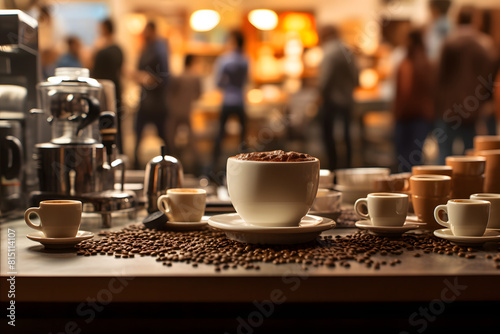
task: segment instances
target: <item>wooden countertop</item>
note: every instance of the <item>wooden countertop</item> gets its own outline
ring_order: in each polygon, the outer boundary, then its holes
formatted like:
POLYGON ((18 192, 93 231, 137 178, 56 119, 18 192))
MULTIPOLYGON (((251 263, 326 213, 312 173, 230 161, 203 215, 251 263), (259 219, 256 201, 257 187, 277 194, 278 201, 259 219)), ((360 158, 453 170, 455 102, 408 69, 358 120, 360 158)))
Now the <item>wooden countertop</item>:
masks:
MULTIPOLYGON (((353 261, 350 268, 338 267, 330 268, 325 266, 311 267, 305 272, 298 264, 275 265, 270 263, 260 263, 261 270, 229 269, 217 273, 211 265, 199 265, 197 269, 186 263, 175 263, 169 268, 151 256, 123 259, 102 255, 85 257, 76 255, 76 251, 47 250, 40 244, 25 237, 31 231, 22 220, 15 220, 1 225, 1 291, 7 291, 8 286, 5 277, 10 277, 7 264, 7 230, 15 230, 16 256, 16 302, 76 302, 101 294, 112 294, 113 301, 130 302, 250 302, 254 300, 269 300, 277 293, 282 294, 289 302, 402 302, 425 301, 441 298, 442 294, 454 291, 459 301, 500 301, 500 270, 495 268, 493 260, 485 258, 488 253, 494 256, 498 253, 496 244, 487 244, 476 252, 476 258, 472 259, 431 253, 418 258, 413 256, 414 251, 406 251, 403 255, 373 255, 373 259, 390 261, 392 257, 401 259, 402 263, 395 266, 382 266, 379 271, 353 261)), ((100 221, 92 217, 84 217, 81 230, 96 232, 101 230, 100 221)), ((118 229, 133 222, 124 217, 114 217, 111 229, 118 229)), ((355 232, 353 228, 337 228, 324 232, 325 235, 345 235, 355 232)), ((6 294, 1 294, 1 301, 6 301, 6 294)))

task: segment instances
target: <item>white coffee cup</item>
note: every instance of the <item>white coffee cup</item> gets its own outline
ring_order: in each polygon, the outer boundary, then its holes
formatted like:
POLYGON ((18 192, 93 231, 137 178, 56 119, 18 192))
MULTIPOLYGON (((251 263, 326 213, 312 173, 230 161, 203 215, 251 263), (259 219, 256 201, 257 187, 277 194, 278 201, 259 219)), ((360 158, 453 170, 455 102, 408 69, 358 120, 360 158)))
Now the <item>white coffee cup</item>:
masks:
POLYGON ((484 235, 489 219, 491 203, 484 200, 462 199, 453 199, 448 201, 446 205, 439 205, 435 208, 434 213, 435 218, 438 224, 451 229, 454 236, 480 236, 484 235), (444 221, 441 217, 442 212, 448 213, 447 214, 449 221, 444 221))
POLYGON ((75 237, 77 234, 80 226, 82 211, 82 202, 71 200, 49 200, 45 201, 41 201, 38 207, 31 207, 26 210, 24 216, 26 224, 30 227, 36 230, 42 231, 47 238, 62 238, 75 237), (35 214, 39 216, 40 220, 40 224, 36 225, 31 222, 30 217, 31 214, 35 214))
POLYGON ((166 214, 170 221, 177 222, 199 222, 204 214, 206 202, 206 191, 202 189, 192 188, 173 188, 167 190, 167 194, 159 197, 157 201, 158 209, 166 214))
POLYGON ((369 193, 366 198, 361 198, 356 201, 354 207, 357 214, 362 217, 370 220, 374 226, 402 226, 405 222, 408 211, 409 197, 407 194, 397 193, 369 193), (367 210, 367 214, 360 210, 363 205, 367 210))
POLYGON ((313 211, 325 213, 330 212, 340 212, 341 210, 342 197, 342 193, 340 192, 324 188, 319 188, 316 197, 312 205, 311 210, 313 211))
POLYGON ((492 193, 478 193, 470 196, 470 199, 483 200, 487 201, 491 203, 490 212, 490 216, 487 228, 491 228, 498 229, 500 228, 500 194, 492 193))
POLYGON ((301 220, 308 212, 312 205, 317 193, 319 181, 320 161, 316 159, 309 161, 295 161, 287 162, 240 160, 232 157, 227 160, 227 180, 228 190, 233 206, 242 219, 247 223, 253 225, 273 227, 298 226, 301 220))

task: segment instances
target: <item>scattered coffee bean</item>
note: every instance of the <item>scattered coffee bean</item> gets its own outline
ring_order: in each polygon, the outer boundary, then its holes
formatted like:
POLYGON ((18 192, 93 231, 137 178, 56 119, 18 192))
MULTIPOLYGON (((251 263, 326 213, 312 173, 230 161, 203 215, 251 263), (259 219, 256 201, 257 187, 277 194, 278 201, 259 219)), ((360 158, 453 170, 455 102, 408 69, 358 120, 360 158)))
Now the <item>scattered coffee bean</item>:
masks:
MULTIPOLYGON (((314 267, 326 266, 334 268, 338 265, 349 268, 354 261, 378 271, 382 265, 395 265, 401 263, 400 259, 390 259, 395 255, 400 255, 407 251, 417 250, 413 257, 421 257, 425 254, 434 253, 453 255, 470 259, 477 257, 471 253, 474 249, 451 245, 448 241, 435 237, 431 234, 414 235, 408 234, 396 239, 381 238, 362 231, 357 231, 350 235, 325 236, 307 244, 293 245, 248 245, 227 239, 223 232, 214 230, 179 232, 147 229, 141 224, 134 224, 117 231, 105 231, 98 234, 103 238, 84 241, 77 245, 77 255, 87 256, 101 254, 113 255, 117 258, 132 258, 134 254, 153 257, 167 267, 171 267, 173 262, 184 262, 196 268, 201 264, 212 265, 214 270, 243 268, 247 269, 260 270, 260 262, 277 264, 296 263, 304 270, 314 267), (388 261, 374 261, 373 255, 380 255, 388 258, 388 261)), ((500 255, 494 257, 490 255, 485 258, 492 259, 500 266, 500 255)))

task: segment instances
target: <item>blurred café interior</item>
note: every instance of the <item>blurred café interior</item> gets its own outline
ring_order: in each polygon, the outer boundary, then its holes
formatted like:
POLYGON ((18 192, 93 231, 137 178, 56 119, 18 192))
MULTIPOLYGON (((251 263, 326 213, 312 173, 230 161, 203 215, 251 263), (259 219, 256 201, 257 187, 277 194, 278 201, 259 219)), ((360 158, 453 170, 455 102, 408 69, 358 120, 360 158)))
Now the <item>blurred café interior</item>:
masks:
MULTIPOLYGON (((462 9, 467 8, 471 17, 470 24, 484 40, 491 53, 491 69, 486 73, 494 76, 498 67, 497 52, 500 48, 500 6, 496 0, 466 1, 389 0, 315 1, 283 0, 261 1, 222 0, 218 1, 197 0, 184 2, 143 0, 111 1, 27 1, 3 0, 3 8, 19 8, 38 20, 41 81, 54 74, 54 67, 69 66, 89 68, 92 78, 97 52, 105 42, 100 24, 108 18, 112 25, 113 42, 121 49, 123 62, 119 75, 120 129, 119 149, 125 158, 128 169, 143 170, 148 161, 158 154, 161 145, 167 145, 167 153, 179 159, 187 175, 212 176, 224 168, 224 159, 214 159, 213 152, 219 129, 219 116, 224 95, 216 82, 217 59, 227 51, 227 35, 234 30, 239 30, 244 38, 243 52, 250 64, 244 91, 246 122, 245 137, 241 143, 243 127, 236 117, 230 117, 225 124, 220 151, 222 157, 228 157, 242 150, 257 151, 280 149, 306 152, 321 159, 321 168, 385 166, 396 172, 407 171, 411 164, 435 164, 439 159, 439 146, 433 130, 442 111, 432 110, 434 118, 420 115, 415 116, 426 119, 427 129, 420 129, 420 153, 414 157, 407 157, 397 149, 405 127, 397 128, 398 116, 398 68, 408 52, 410 32, 418 30, 426 54, 421 57, 431 64, 421 79, 434 84, 438 77, 440 62, 440 45, 459 28, 458 20, 462 9), (338 156, 335 162, 327 157, 323 136, 321 109, 321 92, 318 81, 323 55, 321 30, 326 26, 335 26, 338 36, 354 56, 359 80, 353 91, 353 102, 347 118, 335 120, 332 131, 338 156), (144 121, 141 138, 137 140, 137 117, 142 95, 137 73, 144 42, 144 30, 149 22, 154 22, 156 34, 167 43, 167 116, 161 118, 165 124, 144 121), (352 149, 343 139, 348 127, 352 149), (175 81, 186 76, 194 76, 196 80, 175 81), (73 51, 75 64, 66 62, 73 51)), ((499 98, 491 94, 487 101, 482 102, 475 126, 476 134, 496 134, 497 123, 495 113, 500 107, 499 98)), ((456 139, 452 147, 454 153, 463 154, 468 144, 456 139)), ((456 62, 456 72, 468 66, 465 60, 456 62)), ((416 96, 405 96, 401 100, 420 99, 416 96)), ((438 86, 427 95, 440 92, 438 86)))
MULTIPOLYGON (((361 167, 385 167, 395 174, 410 172, 414 165, 444 165, 446 156, 468 154, 477 135, 497 135, 500 130, 500 4, 499 0, 209 0, 0 0, 0 177, 0 218, 20 218, 26 208, 44 199, 76 198, 84 201, 83 212, 102 214, 102 227, 110 228, 111 213, 122 211, 133 221, 137 209, 147 205, 150 214, 157 210, 156 201, 145 196, 178 187, 207 189, 213 214, 220 208, 218 201, 231 204, 226 188, 225 171, 227 158, 243 152, 278 150, 304 152, 320 159, 322 171, 361 167), (169 165, 167 183, 153 189, 155 171, 169 165), (64 107, 86 112, 77 124, 63 111, 64 107), (99 102, 101 114, 93 115, 97 86, 105 98, 99 102), (79 89, 68 93, 62 85, 65 80, 79 89), (181 165, 183 173, 182 185, 175 179, 181 165), (70 166, 62 172, 53 167, 70 166)), ((142 266, 121 268, 123 261, 109 272, 118 276, 134 275, 148 282, 129 295, 143 301, 143 289, 166 287, 159 269, 142 266)), ((449 276, 461 271, 440 258, 427 273, 425 263, 416 265, 410 281, 397 281, 408 273, 392 271, 393 278, 385 283, 385 276, 366 276, 367 280, 377 277, 384 289, 395 281, 402 292, 420 282, 419 270, 434 278, 435 268, 444 266, 449 276)), ((183 287, 174 292, 175 298, 192 289, 215 294, 219 293, 210 286, 211 273, 192 284, 194 275, 176 264, 174 273, 183 287)), ((25 265, 46 276, 45 263, 53 264, 61 253, 35 253, 30 247, 18 247, 20 254, 34 260, 33 254, 51 262, 24 261, 25 265)), ((57 265, 58 276, 95 276, 91 287, 99 286, 105 261, 100 266, 67 269, 57 265)), ((494 273, 475 277, 478 266, 470 266, 463 272, 473 278, 470 290, 492 287, 480 280, 497 278, 494 273)), ((327 274, 317 275, 325 287, 344 288, 328 282, 327 274)), ((303 293, 305 301, 312 300, 307 291, 323 294, 314 286, 303 293)), ((236 281, 221 280, 221 286, 229 282, 236 291, 243 291, 236 281)), ((261 275, 281 277, 281 272, 274 269, 261 275)), ((344 310, 342 314, 350 325, 351 314, 344 310)), ((127 313, 140 308, 127 304, 127 313)), ((121 301, 134 302, 123 293, 121 301)), ((153 301, 159 293, 149 291, 153 301)), ((491 177, 498 181, 496 168, 491 177)))

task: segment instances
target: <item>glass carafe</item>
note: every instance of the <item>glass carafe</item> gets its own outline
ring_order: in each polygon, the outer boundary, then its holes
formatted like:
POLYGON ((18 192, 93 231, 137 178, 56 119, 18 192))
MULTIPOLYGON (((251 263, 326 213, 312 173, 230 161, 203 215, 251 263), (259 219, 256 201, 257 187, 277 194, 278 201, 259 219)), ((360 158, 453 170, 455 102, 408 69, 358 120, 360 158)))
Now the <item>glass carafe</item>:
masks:
POLYGON ((98 81, 89 77, 89 70, 84 68, 57 68, 55 72, 55 76, 50 78, 45 82, 38 84, 38 88, 42 110, 47 117, 47 121, 51 124, 51 142, 55 144, 93 144, 97 142, 99 137, 97 127, 95 122, 99 117, 100 112, 99 99, 102 92, 102 86, 98 81))

